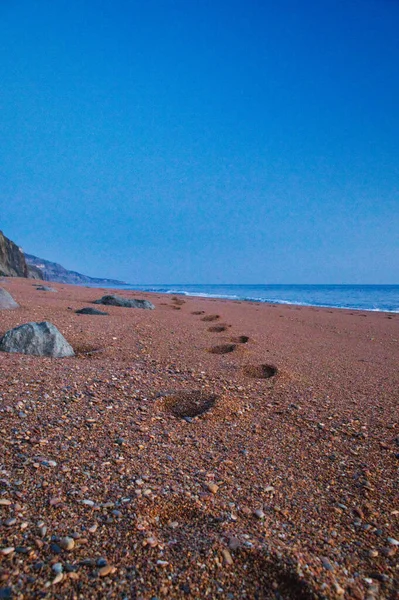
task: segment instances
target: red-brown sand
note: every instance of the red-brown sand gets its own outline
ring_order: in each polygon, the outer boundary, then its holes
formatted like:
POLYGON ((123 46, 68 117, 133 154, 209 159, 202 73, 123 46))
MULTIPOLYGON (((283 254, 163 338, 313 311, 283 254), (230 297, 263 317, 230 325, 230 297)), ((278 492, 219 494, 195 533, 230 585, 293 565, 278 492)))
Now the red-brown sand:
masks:
POLYGON ((154 311, 103 306, 110 316, 77 315, 74 311, 88 305, 107 291, 52 283, 58 293, 36 291, 31 280, 5 279, 0 285, 10 291, 22 308, 0 312, 0 334, 24 322, 48 320, 55 324, 76 350, 76 358, 56 359, 0 353, 0 597, 79 599, 219 598, 223 599, 398 598, 399 501, 398 496, 399 438, 399 315, 188 298, 182 303, 163 295, 123 292, 124 296, 150 299, 157 307, 154 311), (209 351, 216 346, 234 347, 225 353, 209 351), (205 315, 220 315, 214 322, 203 321, 205 315), (209 331, 210 327, 223 324, 225 331, 209 331))

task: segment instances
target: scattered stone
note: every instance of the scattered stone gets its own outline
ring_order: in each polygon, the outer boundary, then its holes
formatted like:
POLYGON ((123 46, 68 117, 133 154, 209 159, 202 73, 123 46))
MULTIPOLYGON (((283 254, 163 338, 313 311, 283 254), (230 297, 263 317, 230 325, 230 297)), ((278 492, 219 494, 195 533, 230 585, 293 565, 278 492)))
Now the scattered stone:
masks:
POLYGON ((224 563, 227 565, 232 565, 233 563, 233 559, 231 554, 228 549, 224 548, 223 550, 222 548, 222 552, 224 563))
POLYGON ((52 570, 57 574, 62 573, 63 571, 63 565, 60 563, 58 562, 52 565, 52 570))
POLYGON ((46 356, 58 358, 74 356, 74 352, 72 347, 53 324, 49 322, 43 322, 39 323, 31 322, 17 327, 6 332, 0 341, 0 351, 12 353, 20 353, 41 356, 46 356))
POLYGON ((321 557, 321 561, 325 569, 329 571, 334 571, 334 568, 330 561, 329 561, 327 557, 321 557))
POLYGON ((254 511, 254 515, 259 519, 263 519, 265 518, 265 514, 263 510, 261 509, 257 509, 254 511))
POLYGON ((237 550, 241 545, 240 541, 239 539, 235 537, 231 537, 229 540, 229 546, 230 550, 237 550))
POLYGON ((399 541, 391 537, 388 537, 387 539, 388 543, 394 546, 399 546, 399 541))
POLYGON ((124 307, 139 308, 143 309, 152 310, 156 308, 151 302, 147 300, 137 299, 130 299, 117 295, 106 295, 98 300, 94 301, 94 304, 98 304, 115 306, 124 307))
POLYGON ((62 553, 62 549, 57 543, 53 542, 50 545, 50 550, 55 554, 60 554, 62 553))
POLYGON ((75 542, 73 538, 69 537, 65 537, 60 540, 60 544, 61 548, 68 551, 72 550, 75 546, 75 542))
POLYGON ((105 316, 109 315, 109 313, 96 309, 92 307, 85 307, 83 308, 75 311, 76 314, 91 315, 96 315, 105 316))
POLYGON ((56 289, 49 286, 48 286, 40 285, 42 286, 37 286, 36 289, 38 291, 53 292, 57 292, 57 290, 56 289))
POLYGON ((215 483, 211 482, 207 483, 206 482, 206 487, 212 494, 216 494, 219 488, 215 483))
POLYGON ((101 577, 105 577, 115 572, 116 568, 110 565, 106 565, 99 569, 99 576, 101 577))
POLYGON ((0 310, 12 310, 18 308, 19 308, 19 304, 15 302, 15 301, 11 295, 8 291, 2 288, 0 288, 0 310))

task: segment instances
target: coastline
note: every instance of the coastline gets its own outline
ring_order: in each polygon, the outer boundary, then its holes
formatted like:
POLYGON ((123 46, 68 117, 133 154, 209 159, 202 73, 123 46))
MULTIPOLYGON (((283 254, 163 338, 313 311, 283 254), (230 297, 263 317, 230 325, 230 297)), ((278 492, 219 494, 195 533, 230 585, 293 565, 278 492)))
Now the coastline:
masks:
POLYGON ((51 320, 78 352, 75 358, 58 360, 0 353, 0 426, 4 441, 1 498, 12 501, 1 507, 1 519, 17 519, 12 525, 0 526, 4 548, 27 548, 27 552, 0 555, 1 584, 29 597, 43 589, 51 597, 97 597, 238 598, 275 598, 276 590, 284 598, 365 598, 372 588, 392 599, 398 586, 396 545, 387 540, 399 540, 399 528, 396 484, 398 463, 399 314, 252 302, 188 296, 177 296, 113 288, 98 288, 52 283, 57 293, 35 291, 36 280, 6 279, 0 285, 12 293, 21 309, 1 312, 0 333, 28 321, 51 320), (109 317, 80 316, 73 312, 112 290, 124 296, 150 299, 156 306, 154 312, 106 306, 109 317), (175 417, 174 396, 198 390, 212 398, 213 407, 191 421, 175 417), (62 537, 77 533, 74 550, 57 554, 51 548, 51 535, 62 537), (278 374, 268 379, 249 377, 245 367, 275 366, 278 374), (77 565, 54 585, 53 562, 77 565), (102 578, 96 560, 103 557, 112 568, 102 578), (208 352, 215 346, 236 346, 225 354, 208 352), (37 523, 43 521, 48 531, 41 537, 37 523), (222 322, 225 331, 208 331, 222 322), (43 466, 43 461, 56 461, 56 467, 43 466), (213 321, 202 321, 208 315, 220 315, 213 321))
MULTIPOLYGON (((210 298, 272 304, 322 308, 338 308, 352 310, 362 310, 370 312, 387 312, 395 314, 399 313, 399 285, 388 284, 384 285, 360 285, 313 285, 297 284, 293 285, 273 284, 254 284, 250 285, 226 284, 171 284, 143 285, 126 284, 117 286, 117 289, 128 291, 138 291, 152 293, 160 293, 168 295, 180 295, 189 297, 210 298)), ((116 289, 112 286, 106 286, 111 289, 116 289)))

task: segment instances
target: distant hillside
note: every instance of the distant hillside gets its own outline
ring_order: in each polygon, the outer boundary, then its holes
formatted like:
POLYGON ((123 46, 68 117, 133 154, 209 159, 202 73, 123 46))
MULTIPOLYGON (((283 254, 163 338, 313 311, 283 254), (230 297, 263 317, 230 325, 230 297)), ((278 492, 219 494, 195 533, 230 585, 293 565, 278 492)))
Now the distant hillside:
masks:
POLYGON ((124 283, 120 281, 106 278, 95 278, 84 275, 77 272, 66 269, 59 264, 25 253, 25 257, 28 267, 38 269, 43 275, 43 280, 62 283, 77 284, 115 285, 120 285, 124 283))

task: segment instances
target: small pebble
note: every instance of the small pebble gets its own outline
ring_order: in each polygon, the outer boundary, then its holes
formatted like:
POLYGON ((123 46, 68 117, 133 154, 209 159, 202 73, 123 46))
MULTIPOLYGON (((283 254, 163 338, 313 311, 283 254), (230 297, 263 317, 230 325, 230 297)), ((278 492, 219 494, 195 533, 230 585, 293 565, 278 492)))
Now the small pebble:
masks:
POLYGON ((322 556, 321 561, 322 563, 325 569, 326 569, 329 571, 334 571, 334 567, 333 566, 328 559, 329 558, 323 557, 322 556))
POLYGON ((206 488, 213 494, 216 494, 219 488, 215 483, 214 483, 211 482, 206 484, 206 488))
POLYGON ((75 542, 73 538, 69 537, 65 537, 60 540, 60 544, 61 548, 68 551, 72 550, 75 546, 75 542))
POLYGON ((399 541, 391 537, 388 537, 387 539, 388 543, 394 546, 399 546, 399 541))
POLYGON ((106 565, 100 569, 99 572, 99 576, 102 577, 108 576, 109 574, 113 573, 115 569, 113 566, 109 565, 106 565))
POLYGON ((96 562, 96 566, 99 567, 103 567, 107 565, 107 560, 103 558, 99 558, 96 562))
POLYGON ((233 563, 233 559, 228 549, 223 549, 222 552, 223 557, 225 564, 230 565, 234 564, 233 563))
POLYGON ((52 570, 57 574, 62 573, 63 571, 63 565, 60 563, 58 562, 52 565, 52 570))

